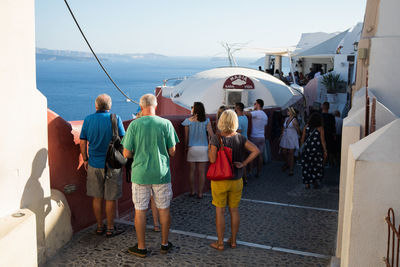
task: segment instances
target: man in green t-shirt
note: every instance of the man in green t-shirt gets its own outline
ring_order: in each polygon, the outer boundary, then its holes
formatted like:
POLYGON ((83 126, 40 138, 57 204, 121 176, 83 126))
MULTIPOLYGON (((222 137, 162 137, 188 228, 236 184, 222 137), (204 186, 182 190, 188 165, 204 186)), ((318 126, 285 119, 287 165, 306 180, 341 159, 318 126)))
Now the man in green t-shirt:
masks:
POLYGON ((147 253, 145 241, 146 212, 148 208, 151 194, 154 199, 160 215, 160 221, 162 233, 161 253, 166 253, 172 248, 172 244, 168 241, 168 237, 170 224, 170 202, 172 198, 171 175, 169 165, 170 161, 169 158, 175 155, 175 145, 179 140, 171 122, 155 115, 155 111, 157 106, 157 101, 155 96, 151 94, 146 94, 140 98, 140 105, 142 112, 142 117, 133 121, 129 126, 122 141, 124 148, 124 157, 133 159, 131 181, 132 179, 132 197, 135 208, 135 226, 138 243, 134 246, 127 249, 130 253, 140 257, 146 257, 147 253))

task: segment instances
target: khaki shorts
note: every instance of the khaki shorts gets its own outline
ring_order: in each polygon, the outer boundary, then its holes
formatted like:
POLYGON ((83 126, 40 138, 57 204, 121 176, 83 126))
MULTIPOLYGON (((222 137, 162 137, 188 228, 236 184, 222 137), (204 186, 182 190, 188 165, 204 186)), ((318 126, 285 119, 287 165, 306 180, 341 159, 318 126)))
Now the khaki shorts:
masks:
POLYGON ((212 204, 217 207, 227 207, 227 203, 230 208, 235 208, 239 206, 239 203, 241 199, 243 186, 243 179, 236 179, 238 180, 233 180, 211 181, 212 204))
POLYGON ((163 184, 151 184, 147 185, 132 183, 132 200, 134 204, 136 210, 147 210, 149 205, 150 198, 152 195, 156 205, 158 209, 164 209, 169 208, 171 200, 173 195, 171 183, 163 184))
POLYGON ((99 198, 103 198, 106 200, 116 200, 122 196, 122 169, 107 169, 107 177, 105 180, 104 173, 104 168, 94 168, 89 165, 87 172, 87 195, 93 197, 99 198))

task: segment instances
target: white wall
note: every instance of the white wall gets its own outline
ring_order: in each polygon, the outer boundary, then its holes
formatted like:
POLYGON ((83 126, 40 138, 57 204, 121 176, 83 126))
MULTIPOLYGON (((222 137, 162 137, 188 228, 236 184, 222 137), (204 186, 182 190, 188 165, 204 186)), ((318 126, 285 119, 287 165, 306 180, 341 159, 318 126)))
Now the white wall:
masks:
POLYGON ((2 88, 3 106, 3 112, 2 121, 3 129, 0 134, 0 189, 0 217, 17 210, 22 206, 31 205, 37 213, 40 205, 44 210, 44 200, 50 197, 49 174, 47 160, 47 102, 45 97, 36 89, 34 19, 34 1, 28 0, 20 0, 16 1, 0 1, 0 33, 3 38, 0 44, 0 83, 2 88))
POLYGON ((336 74, 340 74, 340 78, 345 81, 347 82, 348 78, 348 73, 349 63, 347 60, 347 56, 350 56, 346 54, 337 54, 339 55, 335 55, 334 62, 334 70, 336 74))
POLYGON ((346 201, 344 209, 343 236, 341 259, 341 266, 363 266, 367 267, 384 266, 382 257, 386 256, 387 240, 387 225, 384 219, 389 208, 392 207, 397 215, 400 214, 399 190, 400 186, 400 142, 396 142, 400 133, 400 119, 397 119, 369 136, 350 146, 348 157, 346 192, 346 201))
POLYGON ((378 27, 375 38, 374 36, 371 41, 370 64, 368 75, 369 75, 369 89, 374 92, 381 102, 386 106, 394 113, 398 116, 400 116, 400 107, 398 98, 400 91, 400 85, 399 81, 400 75, 400 68, 398 67, 400 59, 400 26, 400 16, 397 14, 400 9, 400 1, 396 0, 386 0, 380 2, 378 19, 379 19, 378 27))
MULTIPOLYGON (((70 224, 70 217, 58 215, 56 219, 50 220, 52 225, 46 225, 45 217, 51 214, 60 209, 57 205, 51 206, 51 194, 48 162, 47 127, 47 100, 36 88, 35 37, 34 0, 1 0, 0 5, 0 85, 3 102, 2 107, 0 142, 0 229, 12 229, 18 233, 11 232, 6 235, 0 237, 0 245, 7 243, 6 249, 1 251, 1 255, 17 259, 23 249, 28 253, 34 255, 39 259, 26 266, 39 264, 44 261, 46 253, 46 238, 51 235, 44 230, 53 228, 57 221, 62 220, 56 223, 69 231, 54 239, 48 239, 47 243, 55 247, 60 247, 59 242, 64 242, 73 233, 67 229, 70 224), (33 213, 31 217, 37 222, 30 223, 20 227, 9 228, 10 224, 13 224, 13 218, 10 214, 22 208, 26 208, 33 213), (7 242, 9 235, 19 236, 19 231, 27 231, 36 235, 37 247, 30 246, 32 238, 28 234, 26 242, 7 242)), ((14 262, 13 267, 19 264, 14 262)))

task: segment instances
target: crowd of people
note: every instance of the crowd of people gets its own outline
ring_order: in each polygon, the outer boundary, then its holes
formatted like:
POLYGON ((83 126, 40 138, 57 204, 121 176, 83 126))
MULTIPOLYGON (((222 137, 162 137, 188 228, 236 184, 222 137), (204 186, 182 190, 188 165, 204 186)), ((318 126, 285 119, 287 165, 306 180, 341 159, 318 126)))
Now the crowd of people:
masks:
MULTIPOLYGON (((220 251, 224 250, 225 210, 228 205, 231 218, 231 235, 226 243, 232 248, 237 247, 236 236, 239 228, 240 218, 238 208, 241 198, 243 187, 250 173, 254 172, 258 177, 262 166, 265 141, 265 128, 268 123, 268 116, 263 110, 264 103, 262 99, 256 99, 253 110, 245 112, 243 103, 236 103, 234 110, 221 105, 218 110, 214 127, 206 115, 203 103, 195 101, 191 109, 191 115, 180 124, 184 127, 184 142, 186 158, 189 165, 189 197, 203 198, 207 164, 216 162, 218 150, 223 146, 230 148, 232 152, 232 178, 224 180, 211 181, 212 202, 216 210, 216 229, 218 240, 209 246, 220 251), (248 117, 251 118, 250 134, 248 137, 249 124, 248 117)), ((121 118, 117 116, 118 135, 122 138, 123 156, 128 159, 133 159, 130 169, 132 186, 132 199, 135 211, 135 225, 137 244, 128 248, 128 252, 140 257, 146 257, 147 253, 145 234, 147 210, 151 207, 154 221, 154 231, 161 231, 160 253, 168 253, 173 246, 168 239, 171 220, 170 205, 173 196, 171 181, 170 158, 174 156, 179 139, 172 124, 169 120, 156 116, 157 100, 153 94, 146 94, 140 98, 140 115, 130 123, 125 133, 121 118)), ((109 144, 113 137, 110 112, 112 101, 107 94, 97 96, 95 103, 96 112, 85 118, 80 137, 80 148, 87 176, 87 195, 93 198, 92 205, 97 224, 96 234, 112 237, 123 233, 114 224, 116 201, 122 194, 122 170, 107 167, 106 156, 109 144), (106 226, 103 222, 103 202, 105 202, 106 226)), ((340 133, 335 131, 337 126, 341 129, 340 113, 335 117, 327 112, 330 103, 324 103, 322 114, 316 112, 311 115, 301 134, 300 126, 295 108, 290 107, 287 111, 287 116, 282 126, 280 146, 285 162, 281 170, 289 169, 289 175, 293 175, 295 151, 299 149, 299 136, 304 147, 301 161, 303 182, 308 189, 312 183, 316 188, 322 179, 324 163, 330 152, 335 159, 334 143, 329 140, 338 140, 340 133)))
MULTIPOLYGON (((309 73, 303 74, 303 72, 295 71, 294 72, 292 76, 292 72, 289 72, 287 76, 285 76, 283 72, 277 68, 274 72, 272 69, 266 69, 265 72, 279 79, 288 85, 295 83, 302 86, 306 85, 309 81, 316 77, 323 75, 324 73, 322 69, 317 69, 309 68, 309 73)), ((261 66, 260 65, 258 70, 263 71, 261 66)))
POLYGON ((340 162, 341 138, 342 120, 340 116, 340 112, 336 110, 333 114, 329 113, 329 102, 324 102, 321 107, 321 111, 313 110, 310 115, 305 125, 301 131, 295 109, 290 106, 287 111, 287 117, 284 121, 280 138, 280 149, 285 160, 282 171, 289 169, 289 176, 293 175, 294 158, 296 153, 300 158, 300 162, 302 169, 302 180, 308 190, 312 184, 314 188, 320 187, 324 173, 324 168, 332 165, 336 165, 340 162))

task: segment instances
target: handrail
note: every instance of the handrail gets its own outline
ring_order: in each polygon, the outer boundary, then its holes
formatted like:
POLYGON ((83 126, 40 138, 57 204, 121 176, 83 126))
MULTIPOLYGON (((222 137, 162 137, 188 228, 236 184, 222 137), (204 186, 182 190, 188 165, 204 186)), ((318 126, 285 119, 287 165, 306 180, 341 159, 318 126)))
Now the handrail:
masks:
POLYGON ((387 221, 388 227, 388 232, 387 251, 387 255, 383 259, 386 264, 387 267, 399 267, 399 263, 400 241, 400 224, 397 231, 395 224, 395 217, 394 210, 391 208, 388 209, 388 214, 385 218, 386 223, 387 221), (394 262, 396 258, 396 265, 394 265, 394 262), (397 244, 397 251, 396 248, 396 242, 397 244), (396 241, 397 238, 397 243, 396 241), (390 252, 391 249, 391 254, 390 252))

